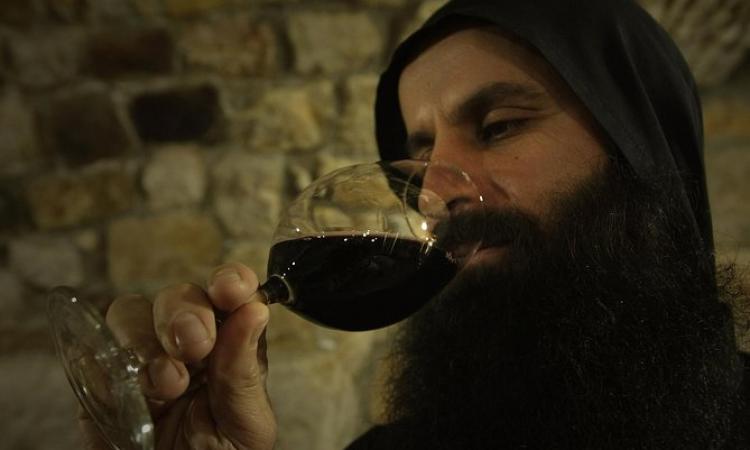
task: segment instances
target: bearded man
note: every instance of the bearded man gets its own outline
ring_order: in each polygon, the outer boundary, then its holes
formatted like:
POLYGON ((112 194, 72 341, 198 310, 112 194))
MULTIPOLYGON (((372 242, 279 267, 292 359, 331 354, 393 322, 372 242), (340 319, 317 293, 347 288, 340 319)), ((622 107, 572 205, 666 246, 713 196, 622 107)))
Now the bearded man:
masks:
MULTIPOLYGON (((490 213, 480 218, 473 214, 473 200, 453 191, 448 205, 463 208, 461 239, 477 239, 476 230, 484 229, 481 248, 466 262, 458 277, 406 323, 393 349, 394 369, 388 388, 389 424, 375 427, 352 444, 350 449, 747 449, 743 388, 743 364, 734 343, 730 304, 740 295, 727 271, 716 271, 702 155, 701 108, 689 69, 666 34, 633 0, 560 1, 463 0, 449 2, 398 48, 378 87, 376 111, 378 145, 383 159, 420 158, 451 163, 471 174, 490 213)), ((256 299, 257 276, 245 265, 227 264, 214 271, 207 292, 191 284, 165 289, 153 302, 137 297, 115 301, 107 320, 123 341, 149 340, 152 348, 145 393, 151 400, 161 448, 272 449, 276 434, 274 418, 265 389, 265 348, 261 336, 268 319, 268 308, 256 299), (208 358, 205 386, 184 395, 189 379, 185 364, 208 358), (219 330, 214 326, 214 308, 230 313, 219 330)))

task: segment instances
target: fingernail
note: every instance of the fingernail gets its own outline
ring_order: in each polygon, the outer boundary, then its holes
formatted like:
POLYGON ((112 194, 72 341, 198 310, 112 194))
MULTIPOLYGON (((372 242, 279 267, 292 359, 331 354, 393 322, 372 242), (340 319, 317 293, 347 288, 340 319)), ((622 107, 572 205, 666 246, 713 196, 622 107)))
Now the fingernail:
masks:
POLYGON ((181 375, 175 365, 168 359, 161 357, 151 361, 148 365, 148 375, 151 383, 154 387, 158 387, 174 385, 180 381, 181 375))
POLYGON ((214 284, 218 282, 223 283, 233 283, 241 280, 239 273, 235 270, 231 268, 225 268, 216 273, 213 278, 213 282, 214 284))
POLYGON ((176 316, 172 323, 175 340, 176 345, 180 348, 184 346, 203 342, 209 339, 209 334, 207 329, 203 323, 195 314, 188 312, 183 312, 176 316))

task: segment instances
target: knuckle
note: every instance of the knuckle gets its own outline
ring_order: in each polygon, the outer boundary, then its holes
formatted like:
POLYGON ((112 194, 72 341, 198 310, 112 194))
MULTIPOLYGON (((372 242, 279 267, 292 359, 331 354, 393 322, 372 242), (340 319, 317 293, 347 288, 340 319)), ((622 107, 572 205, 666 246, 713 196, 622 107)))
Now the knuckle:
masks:
POLYGON ((189 297, 199 294, 203 292, 202 288, 196 284, 187 282, 183 282, 167 286, 159 290, 156 296, 156 300, 159 301, 171 300, 189 297))
POLYGON ((119 315, 131 309, 134 302, 145 302, 149 301, 142 295, 138 294, 127 294, 122 296, 115 298, 110 304, 107 309, 106 315, 107 317, 119 315))

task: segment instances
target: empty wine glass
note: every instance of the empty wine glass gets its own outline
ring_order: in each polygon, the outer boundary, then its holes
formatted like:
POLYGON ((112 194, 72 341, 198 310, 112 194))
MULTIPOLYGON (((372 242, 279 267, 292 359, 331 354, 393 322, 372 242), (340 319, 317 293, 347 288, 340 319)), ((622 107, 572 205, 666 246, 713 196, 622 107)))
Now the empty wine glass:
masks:
MULTIPOLYGON (((316 180, 287 206, 276 229, 268 263, 268 279, 259 289, 268 303, 279 303, 305 318, 327 327, 351 331, 369 330, 393 324, 411 315, 450 282, 461 266, 481 245, 481 229, 475 227, 471 236, 460 235, 454 225, 458 216, 469 211, 475 215, 483 215, 483 200, 469 176, 458 168, 438 162, 405 160, 355 165, 337 170, 316 180)), ((133 352, 119 345, 95 308, 67 287, 57 287, 48 295, 48 313, 58 354, 74 392, 113 448, 153 450, 153 424, 139 387, 138 374, 143 364, 133 352)))

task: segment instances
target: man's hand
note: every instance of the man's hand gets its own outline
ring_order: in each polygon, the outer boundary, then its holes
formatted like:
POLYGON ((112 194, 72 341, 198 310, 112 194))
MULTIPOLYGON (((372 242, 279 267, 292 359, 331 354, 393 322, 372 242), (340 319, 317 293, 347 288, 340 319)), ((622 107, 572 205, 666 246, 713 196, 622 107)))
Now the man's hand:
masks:
MULTIPOLYGON (((267 360, 266 355, 265 328, 269 318, 269 310, 257 292, 258 280, 254 272, 241 264, 226 264, 215 269, 209 279, 207 291, 193 284, 178 285, 161 290, 152 302, 141 296, 125 296, 114 301, 107 312, 106 322, 122 346, 134 350, 146 365, 139 375, 143 392, 147 399, 156 429, 156 449, 207 449, 265 450, 273 448, 276 437, 276 424, 266 391, 267 360), (217 329, 214 311, 222 311, 222 325, 217 329), (188 391, 192 376, 195 380, 188 391)), ((90 417, 82 412, 80 419, 87 450, 109 450, 90 417)))

